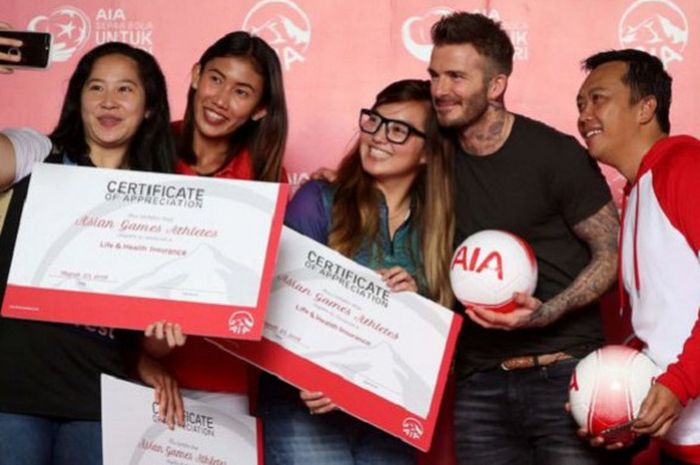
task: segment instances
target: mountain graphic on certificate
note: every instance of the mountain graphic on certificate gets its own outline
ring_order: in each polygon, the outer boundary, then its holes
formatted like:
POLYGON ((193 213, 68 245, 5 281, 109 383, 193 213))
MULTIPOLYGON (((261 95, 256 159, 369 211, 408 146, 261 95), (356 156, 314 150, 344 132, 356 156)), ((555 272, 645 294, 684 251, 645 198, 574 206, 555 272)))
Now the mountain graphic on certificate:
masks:
POLYGON ((115 287, 113 283, 88 279, 82 276, 60 278, 49 284, 53 288, 74 290, 86 292, 107 292, 116 294, 210 303, 226 303, 234 301, 241 302, 243 298, 253 306, 257 301, 260 276, 256 271, 245 265, 230 259, 210 245, 202 244, 183 257, 173 259, 159 265, 152 270, 143 272, 131 279, 115 287))
POLYGON ((64 289, 82 291, 88 291, 95 290, 91 288, 90 283, 87 279, 85 279, 80 276, 73 276, 65 277, 61 276, 54 282, 50 283, 51 287, 58 289, 64 289))
POLYGON ((227 257, 215 248, 207 244, 202 244, 184 257, 169 261, 124 283, 113 291, 121 294, 142 295, 189 301, 220 303, 243 300, 254 306, 257 300, 260 275, 256 271, 245 265, 227 257))
POLYGON ((381 342, 373 346, 350 346, 330 351, 321 351, 303 354, 307 358, 363 388, 378 394, 420 416, 426 417, 430 408, 431 394, 430 383, 418 372, 410 367, 387 342, 381 342))

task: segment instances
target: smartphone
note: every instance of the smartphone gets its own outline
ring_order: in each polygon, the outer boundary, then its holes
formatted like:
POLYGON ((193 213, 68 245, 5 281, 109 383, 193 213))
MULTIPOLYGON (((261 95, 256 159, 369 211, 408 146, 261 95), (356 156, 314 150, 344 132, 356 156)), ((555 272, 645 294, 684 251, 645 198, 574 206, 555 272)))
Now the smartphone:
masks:
POLYGON ((622 424, 605 429, 600 434, 605 440, 606 444, 611 444, 619 442, 627 445, 632 443, 636 439, 637 435, 632 429, 633 424, 636 422, 636 418, 635 418, 622 424))
POLYGON ((51 34, 44 32, 0 30, 0 37, 4 37, 18 39, 23 41, 22 47, 12 47, 5 45, 0 45, 0 51, 12 55, 21 54, 21 59, 18 63, 0 59, 0 66, 19 67, 36 68, 43 69, 47 67, 49 63, 51 44, 51 34))

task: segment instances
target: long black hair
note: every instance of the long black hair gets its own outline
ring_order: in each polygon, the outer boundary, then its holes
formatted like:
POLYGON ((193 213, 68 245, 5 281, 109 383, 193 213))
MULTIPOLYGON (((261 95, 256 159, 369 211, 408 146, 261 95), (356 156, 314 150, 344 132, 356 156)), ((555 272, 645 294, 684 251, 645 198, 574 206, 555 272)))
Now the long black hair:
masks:
POLYGON ((145 92, 145 110, 147 114, 129 144, 126 155, 127 162, 130 169, 145 171, 170 172, 174 171, 174 144, 169 126, 170 122, 170 115, 165 78, 155 58, 147 52, 119 42, 109 42, 94 48, 82 57, 70 79, 57 126, 50 135, 51 139, 56 150, 64 154, 76 163, 86 163, 89 159, 89 147, 86 141, 85 132, 81 114, 81 97, 83 89, 97 60, 108 55, 122 55, 136 61, 139 77, 143 84, 145 92))
MULTIPOLYGON (((264 40, 245 31, 236 31, 225 35, 209 47, 199 59, 198 64, 202 70, 211 59, 222 57, 243 57, 249 59, 255 71, 263 77, 263 93, 259 106, 266 109, 266 115, 258 121, 249 120, 232 134, 229 139, 229 158, 226 163, 242 149, 247 147, 252 157, 254 173, 257 180, 272 181, 280 181, 282 170, 282 163, 288 131, 288 120, 281 66, 276 53, 264 40)), ((196 91, 192 86, 188 92, 187 101, 182 130, 177 143, 178 155, 189 164, 196 164, 196 157, 193 151, 194 125, 194 99, 196 91)))

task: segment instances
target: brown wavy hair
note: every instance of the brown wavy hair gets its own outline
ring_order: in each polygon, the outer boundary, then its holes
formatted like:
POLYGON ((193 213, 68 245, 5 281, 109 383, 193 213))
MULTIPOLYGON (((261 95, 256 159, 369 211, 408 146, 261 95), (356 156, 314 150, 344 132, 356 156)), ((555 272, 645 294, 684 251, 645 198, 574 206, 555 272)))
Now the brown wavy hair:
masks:
MULTIPOLYGON (((373 109, 385 104, 407 102, 420 102, 428 108, 425 134, 424 151, 427 163, 421 166, 412 186, 413 201, 410 219, 412 228, 420 232, 422 260, 417 267, 422 276, 416 277, 418 283, 424 280, 430 298, 448 307, 452 306, 453 296, 450 286, 449 271, 454 236, 453 185, 452 169, 453 161, 452 145, 442 133, 431 104, 430 82, 421 80, 402 80, 390 84, 377 95, 373 109)), ((378 198, 381 194, 375 186, 374 179, 362 169, 358 140, 341 162, 334 182, 335 192, 332 210, 333 219, 329 236, 329 246, 349 257, 356 253, 368 237, 372 241, 378 237, 379 227, 379 217, 378 198)))

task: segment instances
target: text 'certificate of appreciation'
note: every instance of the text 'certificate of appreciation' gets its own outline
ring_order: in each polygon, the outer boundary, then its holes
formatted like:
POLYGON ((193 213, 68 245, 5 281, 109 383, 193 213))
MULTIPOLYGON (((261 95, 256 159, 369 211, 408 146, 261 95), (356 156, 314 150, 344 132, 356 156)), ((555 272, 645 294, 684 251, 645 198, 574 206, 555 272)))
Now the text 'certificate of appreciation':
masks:
POLYGON ((155 403, 153 389, 102 374, 101 382, 103 465, 188 465, 192 464, 217 465, 262 465, 261 432, 258 419, 244 414, 228 414, 208 404, 183 397, 185 414, 185 425, 171 430, 158 419, 158 407, 155 403))
POLYGON ((445 384, 462 318, 445 308, 412 292, 392 293, 375 272, 288 228, 283 227, 276 272, 269 301, 262 341, 256 342, 209 339, 212 343, 276 375, 299 388, 324 392, 341 409, 394 435, 422 450, 427 450, 430 445, 445 384))
POLYGON ((287 185, 281 184, 46 164, 39 164, 34 169, 22 215, 2 310, 4 316, 20 318, 138 329, 163 318, 180 324, 186 333, 246 339, 260 339, 287 197, 287 185))

